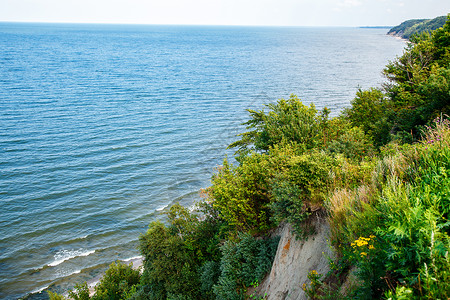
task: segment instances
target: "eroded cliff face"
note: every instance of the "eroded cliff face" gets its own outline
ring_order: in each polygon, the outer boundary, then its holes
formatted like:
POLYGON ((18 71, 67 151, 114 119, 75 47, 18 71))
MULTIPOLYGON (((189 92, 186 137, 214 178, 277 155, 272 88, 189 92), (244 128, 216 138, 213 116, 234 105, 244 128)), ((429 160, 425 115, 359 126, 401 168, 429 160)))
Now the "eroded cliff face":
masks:
POLYGON ((332 251, 328 243, 329 230, 329 226, 325 220, 317 219, 316 230, 316 234, 309 236, 307 240, 296 239, 291 224, 285 224, 280 230, 281 237, 271 271, 261 283, 254 292, 259 295, 267 294, 267 299, 272 300, 297 299, 307 299, 306 295, 302 288, 302 284, 310 282, 307 276, 310 271, 315 270, 320 274, 325 274, 330 270, 327 257, 333 257, 332 251))

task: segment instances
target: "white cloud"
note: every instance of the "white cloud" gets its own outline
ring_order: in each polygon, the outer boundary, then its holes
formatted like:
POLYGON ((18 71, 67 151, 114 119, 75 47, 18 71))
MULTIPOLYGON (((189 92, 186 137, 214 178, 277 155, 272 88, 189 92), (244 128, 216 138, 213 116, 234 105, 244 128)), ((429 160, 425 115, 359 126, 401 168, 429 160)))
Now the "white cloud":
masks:
POLYGON ((362 2, 359 0, 342 0, 344 1, 340 1, 338 4, 339 7, 354 7, 362 5, 362 2))

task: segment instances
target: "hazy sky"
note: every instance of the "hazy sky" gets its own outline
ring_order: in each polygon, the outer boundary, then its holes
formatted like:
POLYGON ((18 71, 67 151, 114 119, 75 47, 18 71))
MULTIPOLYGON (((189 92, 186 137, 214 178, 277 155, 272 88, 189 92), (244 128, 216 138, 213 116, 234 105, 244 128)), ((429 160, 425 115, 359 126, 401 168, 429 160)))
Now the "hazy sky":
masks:
POLYGON ((450 12, 450 0, 0 0, 0 21, 41 22, 115 23, 158 24, 201 24, 234 25, 331 26, 396 25, 407 19, 418 18, 433 18, 440 15, 445 15, 450 12))

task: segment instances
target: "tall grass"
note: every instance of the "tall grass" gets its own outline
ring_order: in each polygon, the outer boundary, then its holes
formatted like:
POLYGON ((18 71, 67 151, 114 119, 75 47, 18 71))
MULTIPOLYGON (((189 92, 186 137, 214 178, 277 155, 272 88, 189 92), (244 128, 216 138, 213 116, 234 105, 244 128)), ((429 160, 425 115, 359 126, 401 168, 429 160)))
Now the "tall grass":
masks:
POLYGON ((450 264, 448 254, 450 247, 450 125, 449 121, 441 117, 435 120, 433 125, 424 129, 422 142, 411 146, 390 145, 383 149, 382 154, 373 166, 370 182, 365 182, 356 187, 337 189, 331 194, 326 203, 331 229, 331 239, 340 260, 358 268, 357 275, 360 283, 353 296, 357 298, 379 298, 383 296, 394 299, 402 298, 447 299, 450 295, 450 264), (358 242, 370 240, 372 244, 358 242))

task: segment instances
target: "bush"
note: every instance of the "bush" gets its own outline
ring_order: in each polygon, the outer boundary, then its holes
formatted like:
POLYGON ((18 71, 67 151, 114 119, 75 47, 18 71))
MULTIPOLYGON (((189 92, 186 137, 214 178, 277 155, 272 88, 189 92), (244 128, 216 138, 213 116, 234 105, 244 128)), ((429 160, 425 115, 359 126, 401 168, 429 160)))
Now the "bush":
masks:
POLYGON ((49 297, 50 300, 66 300, 66 298, 62 295, 56 293, 50 292, 52 291, 47 291, 47 293, 49 297))
POLYGON ((78 285, 80 284, 75 285, 75 291, 70 291, 69 293, 69 297, 75 300, 87 300, 91 299, 89 289, 87 283, 85 282, 84 284, 78 285))
POLYGON ((212 288, 218 299, 245 299, 245 291, 253 282, 261 280, 270 269, 277 249, 279 238, 267 239, 268 240, 257 239, 248 234, 240 234, 238 242, 227 241, 222 247, 222 258, 220 264, 220 275, 217 284, 212 288))
POLYGON ((358 90, 355 97, 351 102, 351 108, 348 108, 343 111, 343 115, 355 126, 359 127, 370 137, 371 137, 377 146, 385 144, 389 141, 389 132, 392 126, 388 121, 388 119, 390 112, 389 101, 382 91, 373 88, 368 90, 358 90))
POLYGON ((125 295, 130 292, 131 289, 139 283, 140 279, 140 274, 139 270, 133 269, 132 264, 127 265, 118 261, 118 262, 111 264, 105 274, 102 278, 99 283, 95 288, 95 294, 92 298, 96 300, 105 299, 122 299, 126 298, 125 295))
MULTIPOLYGON (((127 265, 119 261, 118 261, 111 264, 104 275, 96 286, 94 295, 91 298, 87 283, 80 284, 76 284, 74 290, 68 292, 69 299, 80 300, 87 300, 91 299, 95 300, 118 299, 127 299, 135 292, 140 280, 140 271, 132 268, 132 264, 127 265)), ((50 300, 66 300, 67 298, 63 296, 49 291, 48 293, 50 300)))
POLYGON ((203 214, 201 218, 197 215, 177 203, 170 207, 166 214, 168 218, 168 227, 159 221, 151 223, 146 234, 140 237, 140 249, 144 259, 144 270, 139 288, 136 292, 141 296, 146 295, 150 299, 181 299, 185 298, 192 299, 209 299, 208 293, 204 294, 202 288, 201 277, 202 273, 201 268, 206 262, 220 259, 220 242, 224 237, 222 230, 226 225, 218 218, 217 213, 209 204, 203 202, 202 207, 203 214))
POLYGON ((268 164, 264 156, 256 154, 246 157, 238 167, 234 167, 225 159, 223 164, 218 173, 213 176, 212 181, 212 185, 208 190, 208 194, 211 199, 213 207, 218 210, 222 218, 238 231, 251 231, 255 232, 267 230, 271 225, 268 205, 270 201, 268 193, 268 181, 270 177, 270 172, 264 167, 268 164))
POLYGON ((415 147, 399 147, 404 152, 391 156, 389 147, 384 149, 385 156, 381 157, 373 172, 372 184, 358 190, 342 190, 335 192, 328 202, 327 206, 330 213, 330 222, 332 234, 332 243, 338 251, 338 257, 358 267, 358 277, 363 283, 354 295, 360 298, 377 298, 385 294, 393 298, 400 298, 406 295, 429 299, 447 299, 450 290, 449 277, 450 279, 448 252, 450 248, 450 223, 448 217, 450 202, 450 180, 448 175, 450 171, 450 130, 448 121, 437 119, 433 128, 429 127, 424 134, 425 140, 415 147))
POLYGON ((359 162, 368 157, 372 157, 375 152, 372 143, 367 135, 358 127, 353 127, 331 142, 328 146, 328 151, 333 154, 338 153, 343 154, 347 158, 355 162, 359 162))
POLYGON ((273 178, 271 186, 271 192, 273 200, 270 206, 272 210, 273 218, 278 222, 286 220, 293 225, 295 231, 298 235, 303 237, 310 233, 313 228, 308 228, 304 226, 304 222, 312 212, 321 209, 326 195, 327 187, 331 180, 329 171, 333 166, 334 160, 322 152, 313 152, 297 156, 292 156, 288 162, 286 168, 283 173, 279 173, 273 178))
POLYGON ((142 278, 141 285, 150 285, 154 295, 161 295, 164 299, 170 294, 174 295, 179 294, 189 295, 193 297, 198 293, 199 280, 196 270, 197 263, 194 249, 189 249, 183 236, 177 234, 176 230, 172 230, 160 222, 157 221, 150 224, 149 228, 146 234, 140 237, 140 246, 141 252, 144 256, 144 264, 145 268, 142 278))
POLYGON ((284 142, 295 142, 306 150, 318 147, 323 142, 323 131, 328 121, 329 110, 325 108, 320 115, 314 105, 306 106, 295 95, 291 95, 287 100, 281 99, 275 104, 269 104, 265 106, 270 110, 267 114, 264 110, 259 111, 249 110, 250 116, 250 120, 244 123, 250 131, 240 134, 241 140, 232 143, 229 148, 239 147, 237 153, 245 156, 253 149, 257 151, 267 151, 275 145, 284 142))
POLYGON ((218 262, 212 261, 206 261, 200 270, 201 276, 201 290, 203 295, 208 298, 213 299, 215 298, 215 294, 213 292, 213 287, 218 281, 220 274, 220 265, 218 262))

